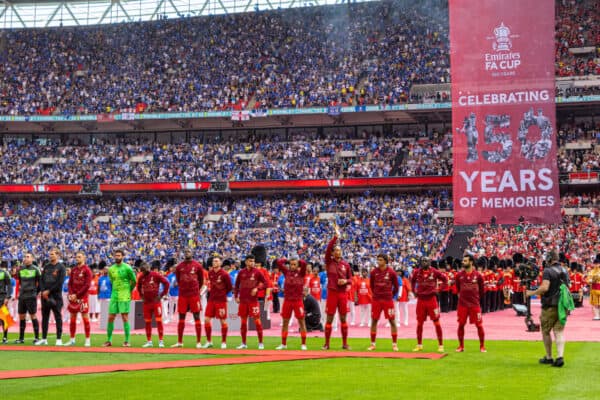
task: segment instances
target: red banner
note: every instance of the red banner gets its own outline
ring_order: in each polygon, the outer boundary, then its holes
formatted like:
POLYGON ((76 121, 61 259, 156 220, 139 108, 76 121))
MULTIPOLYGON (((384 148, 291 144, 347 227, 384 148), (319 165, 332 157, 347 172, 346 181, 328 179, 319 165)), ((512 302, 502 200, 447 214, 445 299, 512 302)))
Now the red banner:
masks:
POLYGON ((421 177, 398 177, 376 178, 359 178, 337 179, 297 180, 275 180, 253 181, 233 181, 228 184, 231 191, 257 190, 263 190, 312 189, 329 188, 333 189, 340 188, 358 188, 412 186, 446 186, 452 183, 451 177, 445 176, 425 176, 421 177))
MULTIPOLYGON (((358 178, 338 179, 304 180, 283 180, 233 181, 229 183, 230 190, 240 192, 262 190, 284 190, 297 189, 304 190, 330 188, 332 189, 355 188, 410 187, 419 187, 423 186, 436 187, 443 187, 448 186, 453 182, 450 176, 424 176, 421 177, 358 178)), ((135 183, 99 184, 100 193, 115 192, 157 192, 208 191, 211 182, 191 182, 181 183, 166 182, 162 183, 135 183)), ((79 193, 83 189, 81 184, 45 184, 38 185, 22 184, 14 185, 0 185, 0 193, 79 193)))
POLYGON ((110 122, 114 122, 115 118, 114 119, 114 114, 98 114, 97 117, 97 122, 100 123, 110 122))
POLYGON ((559 187, 556 155, 554 51, 554 0, 529 1, 515 0, 496 1, 468 0, 449 0, 451 55, 454 169, 453 180, 454 222, 458 225, 488 223, 495 216, 497 223, 516 224, 520 216, 533 223, 555 223, 560 221, 559 187))

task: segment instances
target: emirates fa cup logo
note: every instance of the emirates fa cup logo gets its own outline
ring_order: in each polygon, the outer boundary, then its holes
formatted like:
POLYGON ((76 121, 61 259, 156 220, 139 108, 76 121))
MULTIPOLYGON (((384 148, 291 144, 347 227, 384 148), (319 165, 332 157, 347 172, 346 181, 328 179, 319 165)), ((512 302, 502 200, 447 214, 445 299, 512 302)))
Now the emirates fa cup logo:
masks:
MULTIPOLYGON (((493 29, 493 35, 485 38, 493 42, 492 47, 493 51, 484 54, 484 66, 485 70, 491 72, 492 77, 507 76, 516 76, 516 71, 522 62, 520 51, 513 50, 513 39, 518 38, 520 35, 512 34, 510 28, 501 21, 501 24, 493 29)), ((517 49, 519 47, 517 42, 517 49)))
POLYGON ((510 39, 510 29, 504 25, 503 21, 500 26, 499 26, 494 29, 495 41, 493 44, 493 49, 498 52, 506 51, 510 51, 512 47, 512 43, 510 39))

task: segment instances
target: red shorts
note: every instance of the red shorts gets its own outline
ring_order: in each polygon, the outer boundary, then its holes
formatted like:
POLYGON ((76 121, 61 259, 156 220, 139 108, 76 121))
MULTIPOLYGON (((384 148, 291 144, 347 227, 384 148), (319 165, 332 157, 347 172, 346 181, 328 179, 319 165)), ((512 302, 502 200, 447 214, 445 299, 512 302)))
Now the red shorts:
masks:
POLYGON ((89 305, 88 296, 85 296, 85 297, 79 300, 74 301, 69 301, 68 308, 69 312, 74 314, 78 313, 82 313, 83 314, 88 313, 89 309, 89 305))
POLYGON ((326 315, 335 315, 337 309, 340 315, 346 315, 348 312, 348 292, 341 292, 329 291, 328 293, 326 307, 326 315))
POLYGON ((303 302, 304 301, 300 300, 294 301, 284 300, 281 312, 281 317, 284 319, 290 319, 293 311, 294 315, 297 319, 303 319, 305 316, 305 312, 303 302))
POLYGON ((427 300, 418 299, 417 302, 416 311, 417 321, 422 322, 426 321, 428 316, 433 321, 437 321, 440 316, 440 311, 436 297, 432 297, 427 300))
POLYGON ((199 295, 195 296, 179 296, 177 310, 179 314, 184 314, 189 311, 193 313, 199 313, 202 309, 199 295))
POLYGON ((385 301, 387 300, 373 300, 372 304, 371 317, 374 320, 379 320, 383 310, 385 319, 389 320, 395 318, 395 311, 394 304, 393 300, 385 301))
POLYGON ((254 319, 255 319, 260 317, 260 307, 258 301, 254 302, 248 303, 240 303, 239 306, 238 311, 238 315, 239 317, 244 319, 250 317, 254 319))
POLYGON ((156 302, 158 303, 144 303, 143 306, 143 314, 144 320, 149 321, 152 319, 152 314, 154 314, 156 320, 157 320, 161 319, 162 315, 162 307, 160 302, 156 302))
POLYGON ((467 307, 458 305, 457 310, 457 318, 459 325, 463 325, 467 323, 467 318, 469 319, 469 323, 473 324, 477 324, 482 322, 482 315, 480 306, 471 307, 467 307))
POLYGON ((208 300, 205 313, 205 318, 210 318, 227 319, 227 302, 218 302, 208 300))

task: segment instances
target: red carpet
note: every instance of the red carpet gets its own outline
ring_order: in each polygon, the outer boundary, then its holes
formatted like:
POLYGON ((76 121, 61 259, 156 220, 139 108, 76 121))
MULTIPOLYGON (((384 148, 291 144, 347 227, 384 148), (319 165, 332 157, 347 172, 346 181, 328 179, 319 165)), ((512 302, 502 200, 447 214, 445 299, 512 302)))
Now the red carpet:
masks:
MULTIPOLYGON (((100 373, 123 371, 129 371, 177 368, 271 362, 289 361, 313 359, 360 357, 361 358, 383 358, 440 359, 446 354, 420 353, 376 353, 335 351, 285 351, 265 350, 261 351, 245 350, 221 350, 171 349, 109 348, 74 348, 46 347, 41 351, 58 352, 122 353, 179 354, 203 354, 230 355, 231 357, 168 361, 88 366, 67 367, 42 369, 4 371, 0 373, 0 379, 12 379, 51 376, 100 373)), ((0 351, 5 350, 40 351, 39 347, 31 346, 22 346, 16 347, 15 346, 0 347, 0 351)))

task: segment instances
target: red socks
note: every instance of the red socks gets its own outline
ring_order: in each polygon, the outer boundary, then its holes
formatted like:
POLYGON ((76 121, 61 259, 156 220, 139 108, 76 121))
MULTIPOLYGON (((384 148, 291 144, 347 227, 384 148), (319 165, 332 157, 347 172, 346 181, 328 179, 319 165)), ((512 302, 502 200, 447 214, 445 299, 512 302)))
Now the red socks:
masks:
MULTIPOLYGON (((75 316, 76 317, 71 316, 69 328, 70 328, 70 337, 73 338, 75 337, 76 333, 76 323, 77 317, 75 316)), ((86 337, 88 337, 87 335, 86 337)), ((88 322, 89 324, 89 321, 88 322)))
POLYGON ((196 333, 197 343, 200 343, 201 341, 201 321, 199 320, 195 320, 195 329, 196 333))
POLYGON ((146 320, 145 323, 145 329, 147 340, 147 341, 151 341, 151 333, 152 329, 151 324, 151 320, 146 320))
POLYGON ((163 325, 162 318, 155 318, 157 323, 157 328, 159 340, 163 340, 164 330, 163 325))
POLYGON ((464 338, 465 330, 464 325, 459 325, 457 335, 458 335, 459 345, 460 347, 464 347, 464 338))
POLYGON ((180 319, 178 322, 177 333, 178 331, 178 343, 183 343, 183 335, 185 323, 185 321, 184 319, 180 319))
POLYGON ((443 339, 442 328, 440 323, 439 320, 437 321, 435 321, 434 324, 439 345, 442 346, 443 344, 443 339))
MULTIPOLYGON (((90 334, 91 330, 89 317, 85 318, 83 318, 84 328, 85 337, 88 338, 90 338, 90 334)), ((71 336, 74 337, 74 335, 71 336)))
POLYGON ((257 318, 254 321, 256 328, 258 338, 258 342, 261 343, 263 342, 263 330, 261 320, 257 318))
POLYGON ((478 325, 477 327, 480 344, 480 348, 484 346, 484 342, 485 336, 483 325, 478 325))
POLYGON ((417 337, 417 343, 420 345, 422 345, 423 327, 423 323, 419 322, 417 325, 416 331, 417 337))
POLYGON ((241 326, 240 331, 243 345, 244 344, 246 344, 247 334, 248 329, 247 324, 247 319, 243 319, 241 322, 241 326))
POLYGON ((348 329, 348 325, 347 322, 343 322, 345 323, 341 323, 341 329, 343 345, 346 346, 347 344, 348 329))
POLYGON ((222 343, 226 343, 226 341, 228 330, 228 325, 226 322, 222 322, 221 325, 221 329, 222 343))
POLYGON ((287 343, 288 331, 282 329, 281 338, 281 342, 283 345, 287 345, 287 343))
POLYGON ((210 322, 205 322, 205 333, 208 342, 211 342, 212 336, 212 326, 210 322))
POLYGON ((326 346, 329 346, 330 342, 330 339, 332 331, 332 326, 329 322, 325 327, 325 342, 326 346))

